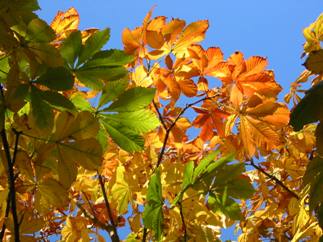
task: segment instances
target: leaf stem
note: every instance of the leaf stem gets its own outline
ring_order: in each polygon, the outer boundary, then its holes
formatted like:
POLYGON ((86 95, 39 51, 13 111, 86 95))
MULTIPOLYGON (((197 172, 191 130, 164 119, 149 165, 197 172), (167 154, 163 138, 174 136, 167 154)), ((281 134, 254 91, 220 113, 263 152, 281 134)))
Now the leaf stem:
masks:
POLYGON ((249 165, 253 166, 253 167, 266 176, 271 180, 275 181, 275 183, 281 187, 291 195, 297 199, 299 199, 299 196, 294 192, 287 187, 283 182, 273 175, 272 175, 267 172, 261 167, 258 165, 256 165, 253 159, 250 159, 250 163, 249 165))
POLYGON ((109 233, 110 236, 113 242, 119 242, 120 240, 117 230, 117 226, 114 221, 113 219, 113 215, 111 209, 108 199, 106 191, 104 184, 103 178, 98 172, 98 177, 100 185, 103 195, 106 207, 110 221, 111 224, 113 229, 113 233, 109 233))

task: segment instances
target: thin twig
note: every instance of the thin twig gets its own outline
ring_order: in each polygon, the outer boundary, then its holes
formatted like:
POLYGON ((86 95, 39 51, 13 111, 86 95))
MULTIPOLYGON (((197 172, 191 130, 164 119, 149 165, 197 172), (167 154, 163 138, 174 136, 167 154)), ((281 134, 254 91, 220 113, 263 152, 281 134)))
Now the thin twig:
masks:
POLYGON ((82 192, 82 193, 84 196, 87 202, 88 203, 93 215, 95 216, 96 213, 91 203, 90 202, 90 201, 87 195, 85 194, 87 193, 82 192))
POLYGON ((159 154, 158 160, 155 168, 154 171, 158 168, 162 161, 166 148, 166 147, 170 133, 175 125, 176 125, 176 123, 185 112, 186 110, 199 103, 206 100, 211 99, 219 95, 220 94, 217 94, 210 97, 205 97, 194 102, 186 105, 180 112, 172 123, 166 130, 165 139, 164 137, 163 145, 159 154))
POLYGON ((102 176, 98 173, 98 176, 100 185, 103 195, 106 207, 110 221, 111 224, 113 228, 113 233, 109 233, 110 236, 113 242, 119 242, 120 240, 117 230, 117 226, 114 221, 113 219, 113 215, 111 209, 108 199, 106 191, 103 180, 102 176))
POLYGON ((262 168, 258 165, 256 165, 253 159, 250 159, 250 165, 252 166, 259 171, 269 178, 271 180, 275 181, 275 183, 281 187, 291 195, 297 199, 299 199, 299 196, 294 192, 287 187, 283 182, 273 175, 267 172, 262 168))
POLYGON ((184 231, 184 242, 186 242, 188 240, 187 229, 184 217, 182 203, 180 202, 177 204, 179 205, 180 213, 182 224, 182 228, 184 231))
POLYGON ((165 122, 162 116, 162 114, 161 114, 157 105, 154 100, 153 103, 153 104, 156 111, 158 115, 160 121, 164 129, 167 130, 167 127, 165 122))
POLYGON ((113 226, 112 226, 108 224, 103 223, 94 216, 93 216, 84 208, 83 207, 80 203, 77 202, 76 204, 79 209, 83 212, 84 216, 91 220, 93 223, 97 225, 101 228, 108 232, 108 234, 113 233, 113 226))

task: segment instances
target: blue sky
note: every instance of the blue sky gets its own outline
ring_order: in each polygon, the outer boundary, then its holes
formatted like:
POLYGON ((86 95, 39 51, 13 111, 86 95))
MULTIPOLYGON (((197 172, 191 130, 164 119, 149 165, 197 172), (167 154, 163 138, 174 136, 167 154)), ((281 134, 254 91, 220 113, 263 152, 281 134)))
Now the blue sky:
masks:
MULTIPOLYGON (((301 64, 305 61, 300 58, 303 48, 304 39, 301 30, 315 20, 323 10, 323 0, 274 0, 268 1, 250 0, 236 1, 202 0, 195 1, 187 0, 140 0, 136 1, 126 0, 111 1, 103 0, 57 0, 53 1, 39 0, 42 10, 37 13, 48 22, 52 20, 58 10, 66 10, 70 7, 75 7, 81 15, 81 29, 93 27, 102 28, 111 27, 111 38, 108 44, 108 48, 122 48, 121 36, 122 30, 126 27, 133 28, 142 24, 142 20, 151 7, 155 5, 154 16, 164 15, 170 18, 173 17, 185 19, 187 23, 207 18, 211 24, 203 43, 204 47, 219 46, 227 57, 236 50, 242 51, 246 57, 257 55, 267 57, 269 61, 269 68, 274 70, 277 82, 282 85, 284 89, 280 97, 287 93, 290 83, 294 81, 303 69, 301 64)), ((225 232, 225 239, 234 238, 231 230, 225 232)))

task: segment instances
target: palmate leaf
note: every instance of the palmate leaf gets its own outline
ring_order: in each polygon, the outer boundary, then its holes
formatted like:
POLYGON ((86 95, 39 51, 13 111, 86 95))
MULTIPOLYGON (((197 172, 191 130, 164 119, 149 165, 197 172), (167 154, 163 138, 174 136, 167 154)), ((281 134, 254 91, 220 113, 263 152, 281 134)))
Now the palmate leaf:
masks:
MULTIPOLYGON (((115 94, 116 99, 109 107, 100 110, 100 119, 103 126, 115 142, 123 149, 129 152, 134 152, 142 150, 144 146, 144 140, 141 134, 153 130, 159 125, 159 121, 153 113, 145 108, 149 105, 153 98, 155 93, 155 89, 148 88, 136 87, 123 92, 125 86, 123 82, 116 85, 108 85, 106 93, 111 93, 114 89, 120 95, 115 94), (118 113, 110 114, 107 112, 120 112, 118 113)), ((104 105, 104 101, 109 101, 110 99, 108 95, 100 100, 100 105, 104 105)))
POLYGON ((160 176, 160 171, 158 170, 151 176, 150 181, 148 186, 147 199, 146 197, 147 203, 144 208, 143 217, 143 222, 146 228, 152 229, 153 230, 155 234, 155 239, 160 240, 162 233, 163 213, 162 208, 164 201, 163 203, 162 192, 162 188, 160 176))
POLYGON ((96 170, 101 164, 102 152, 102 148, 98 140, 94 138, 97 134, 100 126, 97 119, 88 111, 81 111, 76 117, 69 113, 63 112, 58 115, 55 120, 55 128, 51 138, 56 143, 58 162, 61 167, 57 170, 60 178, 67 174, 71 177, 66 178, 62 178, 64 185, 68 187, 75 179, 76 175, 77 164, 89 170, 96 170))
POLYGON ((218 151, 215 151, 206 156, 205 158, 201 160, 197 167, 194 167, 194 162, 192 161, 187 163, 185 167, 183 180, 182 185, 182 189, 180 193, 175 198, 172 203, 173 206, 177 204, 181 200, 183 195, 188 188, 191 187, 197 187, 203 182, 205 182, 203 180, 208 178, 209 177, 214 177, 214 171, 215 171, 223 165, 233 160, 233 154, 228 155, 221 158, 217 160, 215 160, 219 153, 218 151))
POLYGON ((215 160, 219 152, 213 152, 201 161, 195 169, 194 167, 194 163, 190 162, 185 166, 182 189, 173 201, 171 206, 175 206, 179 202, 180 202, 184 194, 188 188, 192 188, 201 192, 208 198, 213 210, 221 210, 221 212, 233 219, 239 219, 241 215, 240 209, 233 199, 247 199, 254 193, 254 189, 248 178, 241 174, 245 171, 243 163, 233 164, 226 164, 233 160, 233 155, 225 156, 217 160, 215 160), (217 197, 209 198, 212 194, 217 197))

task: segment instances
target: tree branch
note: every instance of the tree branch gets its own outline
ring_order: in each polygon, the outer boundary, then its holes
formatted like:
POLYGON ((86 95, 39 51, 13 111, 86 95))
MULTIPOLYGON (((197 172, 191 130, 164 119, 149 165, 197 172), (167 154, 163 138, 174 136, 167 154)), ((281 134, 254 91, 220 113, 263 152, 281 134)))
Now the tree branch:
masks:
MULTIPOLYGON (((10 210, 11 196, 12 198, 11 191, 10 189, 7 196, 7 200, 5 214, 3 226, 2 226, 0 234, 0 241, 4 240, 3 239, 6 228, 6 221, 9 215, 10 210)), ((13 166, 16 160, 16 156, 18 151, 18 147, 20 132, 16 132, 14 131, 16 135, 16 136, 14 151, 12 160, 12 164, 13 166)), ((14 180, 16 179, 16 176, 15 175, 14 180)))
POLYGON ((143 235, 142 242, 146 242, 147 237, 148 233, 148 230, 145 226, 143 230, 143 235))
POLYGON ((11 204, 11 211, 13 216, 14 226, 14 230, 15 242, 19 242, 20 241, 19 236, 19 224, 17 212, 16 203, 15 179, 15 178, 13 166, 13 160, 11 160, 10 149, 10 147, 7 138, 5 128, 4 130, 4 126, 1 132, 1 137, 4 150, 7 161, 8 169, 8 177, 9 193, 11 204))
POLYGON ((162 114, 161 114, 157 105, 154 100, 153 103, 153 104, 156 111, 158 115, 160 121, 164 129, 167 130, 167 127, 162 116, 162 114))
POLYGON ((275 183, 281 187, 291 195, 297 199, 299 199, 299 196, 294 192, 287 187, 283 182, 273 175, 272 175, 267 172, 262 168, 260 166, 256 165, 253 159, 250 159, 250 164, 248 164, 252 166, 260 172, 264 174, 266 176, 271 180, 275 181, 275 183))
POLYGON ((119 242, 120 240, 117 230, 117 226, 114 221, 113 219, 113 215, 111 209, 108 199, 106 191, 103 180, 102 176, 98 173, 98 176, 100 185, 103 195, 106 207, 110 221, 111 224, 113 228, 113 233, 109 233, 110 236, 113 242, 119 242))
MULTIPOLYGON (((0 130, 1 128, 1 138, 4 151, 7 162, 8 170, 8 176, 9 194, 8 192, 9 199, 6 200, 10 202, 6 205, 10 204, 12 214, 14 223, 14 232, 15 242, 19 242, 20 241, 19 236, 19 224, 16 205, 16 195, 15 184, 14 163, 18 147, 18 141, 19 135, 17 134, 13 156, 14 159, 11 158, 10 149, 9 143, 8 143, 6 131, 5 126, 5 99, 2 85, 0 85, 0 89, 1 99, 0 103, 1 107, 0 114, 2 118, 0 130)), ((9 207, 8 210, 10 210, 9 207)))

